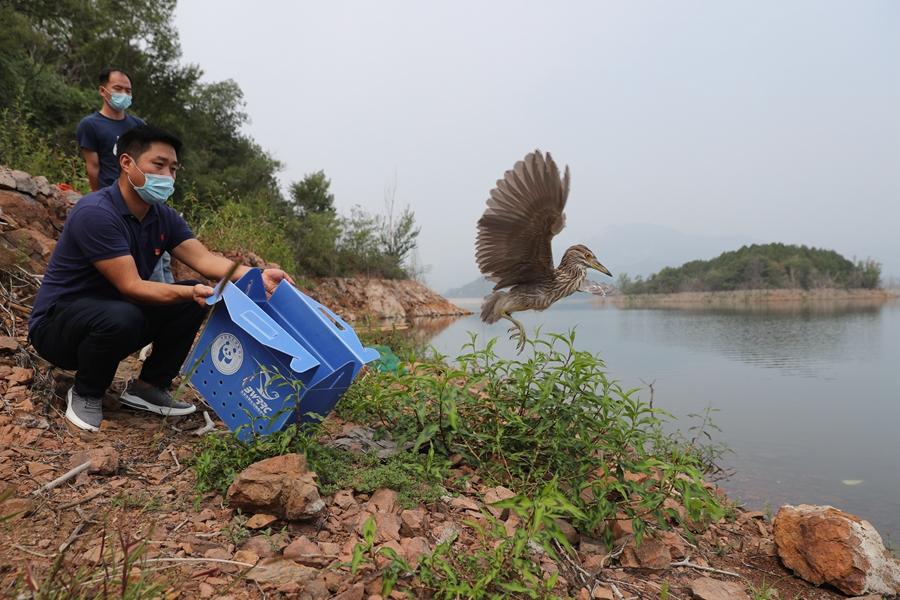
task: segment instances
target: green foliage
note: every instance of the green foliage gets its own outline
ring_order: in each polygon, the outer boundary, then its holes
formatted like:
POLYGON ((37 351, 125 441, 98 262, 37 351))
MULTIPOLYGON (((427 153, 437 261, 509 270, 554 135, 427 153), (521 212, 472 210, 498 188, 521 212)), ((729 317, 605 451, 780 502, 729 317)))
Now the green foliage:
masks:
POLYGON ((423 559, 419 571, 420 580, 435 598, 449 600, 459 598, 481 599, 486 598, 559 598, 555 591, 557 576, 544 577, 539 562, 532 548, 536 546, 556 561, 560 552, 571 552, 571 547, 556 523, 556 519, 584 519, 583 513, 558 490, 555 480, 551 480, 530 499, 524 496, 518 496, 496 504, 497 508, 508 508, 522 518, 523 522, 510 536, 503 522, 486 513, 487 526, 474 522, 467 522, 479 533, 479 544, 473 553, 461 553, 453 551, 451 539, 439 545, 431 555, 423 559))
POLYGON ((330 181, 322 170, 306 175, 301 181, 293 183, 290 187, 290 201, 294 211, 301 217, 314 213, 326 213, 335 214, 334 197, 330 190, 330 181))
POLYGON ((178 35, 172 23, 176 0, 136 0, 125 3, 115 0, 12 0, 0 3, 0 141, 0 162, 87 191, 88 185, 74 133, 81 118, 102 106, 97 78, 102 67, 122 67, 131 76, 134 93, 133 113, 178 135, 185 143, 173 204, 206 240, 220 249, 243 248, 298 274, 317 276, 361 274, 395 278, 408 276, 403 264, 418 235, 413 213, 408 208, 395 220, 392 203, 386 215, 372 216, 358 209, 345 219, 336 214, 329 180, 321 170, 290 186, 290 199, 284 200, 275 175, 282 166, 241 131, 248 121, 242 89, 232 80, 204 83, 199 66, 182 64, 178 35))
POLYGON ((261 193, 238 200, 227 200, 217 211, 207 214, 198 227, 197 234, 204 239, 210 248, 218 251, 237 250, 250 251, 264 258, 268 261, 277 263, 289 272, 295 272, 297 267, 289 232, 282 227, 284 213, 280 208, 278 200, 265 193, 261 193))
POLYGON ((36 175, 44 175, 52 183, 66 183, 83 192, 89 189, 83 160, 76 156, 74 144, 68 153, 47 139, 37 128, 30 124, 29 114, 22 100, 18 99, 10 106, 0 109, 0 164, 36 175))
POLYGON ((390 432, 394 439, 443 457, 459 453, 486 478, 504 484, 529 497, 539 492, 548 481, 556 479, 567 501, 581 510, 579 528, 593 534, 608 534, 607 522, 618 517, 631 519, 638 539, 649 526, 664 528, 681 518, 675 508, 663 506, 667 499, 677 499, 693 523, 722 518, 725 510, 703 485, 706 455, 695 446, 680 444, 660 427, 667 415, 638 399, 638 389, 626 390, 607 378, 601 359, 574 348, 574 332, 530 341, 534 354, 526 360, 503 360, 493 352, 494 340, 478 350, 474 338, 452 366, 439 357, 428 360, 418 359, 399 372, 368 372, 342 400, 340 411, 352 419, 371 422, 390 432))
POLYGON ((377 566, 377 556, 385 556, 389 562, 381 569, 382 585, 381 593, 385 598, 390 595, 400 576, 411 572, 412 570, 407 562, 401 558, 393 548, 384 546, 375 550, 376 526, 374 519, 370 516, 363 524, 362 530, 363 540, 355 545, 352 551, 351 561, 343 566, 350 566, 351 574, 355 575, 363 565, 377 566))
POLYGON ((620 275, 617 285, 626 294, 689 292, 694 291, 727 291, 747 289, 762 289, 863 288, 872 289, 880 286, 881 266, 871 259, 854 263, 834 251, 800 246, 774 243, 770 244, 744 246, 736 251, 725 252, 718 257, 707 261, 691 261, 677 268, 667 267, 645 280, 639 277, 633 280, 626 275, 620 275))
POLYGON ((447 462, 410 452, 401 452, 383 461, 373 454, 361 454, 326 446, 317 441, 313 430, 290 425, 281 431, 244 442, 232 435, 204 437, 193 464, 199 492, 214 491, 224 494, 238 473, 255 462, 288 453, 296 452, 305 454, 310 469, 317 473, 320 492, 324 495, 331 495, 339 490, 351 488, 358 492, 370 493, 383 487, 396 490, 401 504, 411 507, 423 502, 434 502, 445 492, 441 483, 448 470, 447 462))

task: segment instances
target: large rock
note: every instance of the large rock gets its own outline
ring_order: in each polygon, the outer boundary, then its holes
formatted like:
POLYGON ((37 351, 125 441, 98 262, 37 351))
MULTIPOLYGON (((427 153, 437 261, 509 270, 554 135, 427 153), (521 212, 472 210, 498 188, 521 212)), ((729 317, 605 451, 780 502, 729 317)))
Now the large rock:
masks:
POLYGON ((0 244, 13 250, 28 264, 24 265, 32 272, 43 274, 57 242, 36 229, 16 229, 0 233, 0 244))
POLYGON ((7 190, 0 190, 0 210, 3 214, 12 216, 19 226, 37 230, 48 236, 54 236, 56 232, 53 228, 50 221, 50 215, 44 205, 30 196, 19 192, 7 190))
POLYGON ((832 507, 807 505, 791 506, 782 506, 774 519, 774 531, 778 554, 784 564, 802 578, 817 585, 827 583, 850 595, 860 595, 873 593, 893 595, 900 593, 900 563, 885 549, 881 537, 870 523, 832 507))
POLYGON ((299 454, 286 454, 261 461, 252 465, 239 474, 227 491, 227 500, 232 507, 239 508, 247 512, 257 512, 275 515, 285 520, 303 520, 317 517, 326 506, 321 498, 315 480, 315 475, 307 469, 305 457, 299 454))

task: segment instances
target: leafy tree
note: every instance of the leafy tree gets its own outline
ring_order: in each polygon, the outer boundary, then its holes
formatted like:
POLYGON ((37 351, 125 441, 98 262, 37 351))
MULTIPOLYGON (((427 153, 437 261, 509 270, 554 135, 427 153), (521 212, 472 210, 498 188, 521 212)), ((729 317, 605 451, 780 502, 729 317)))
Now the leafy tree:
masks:
POLYGON ((334 196, 330 190, 331 183, 322 170, 306 175, 301 181, 293 183, 290 187, 290 200, 296 213, 302 217, 312 213, 335 213, 334 202, 334 196))

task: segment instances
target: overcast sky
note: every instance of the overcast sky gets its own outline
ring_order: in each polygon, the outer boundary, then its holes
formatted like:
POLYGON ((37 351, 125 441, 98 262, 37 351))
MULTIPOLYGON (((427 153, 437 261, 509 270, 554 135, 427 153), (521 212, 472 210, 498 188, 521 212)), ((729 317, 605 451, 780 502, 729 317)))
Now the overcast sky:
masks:
POLYGON ((412 205, 421 226, 420 259, 431 268, 427 280, 438 291, 475 279, 474 229, 494 182, 531 149, 542 148, 573 169, 567 226, 554 245, 558 252, 570 244, 600 240, 593 249, 603 262, 602 233, 606 227, 638 223, 661 225, 691 234, 811 244, 882 261, 889 276, 900 271, 900 1, 718 1, 538 2, 309 1, 181 0, 175 17, 186 61, 201 65, 207 81, 233 79, 243 88, 251 121, 246 131, 286 166, 280 176, 284 185, 320 168, 327 172, 341 212, 358 203, 374 213, 383 208, 385 189, 396 181, 398 200, 412 205))

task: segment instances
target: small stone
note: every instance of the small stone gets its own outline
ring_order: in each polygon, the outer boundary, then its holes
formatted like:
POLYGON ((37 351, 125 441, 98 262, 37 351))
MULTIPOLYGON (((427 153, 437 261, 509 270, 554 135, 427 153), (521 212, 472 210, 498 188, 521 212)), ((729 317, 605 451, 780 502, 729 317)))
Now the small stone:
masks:
POLYGON ((749 596, 741 585, 731 582, 720 581, 707 577, 702 577, 691 582, 690 588, 695 599, 702 600, 749 600, 749 596))
POLYGON ((45 196, 51 195, 52 189, 47 178, 43 175, 32 178, 36 188, 36 192, 45 196))
POLYGON ((419 508, 413 509, 403 510, 400 515, 401 521, 402 522, 401 531, 410 534, 415 534, 422 531, 424 519, 426 514, 424 509, 419 508))
POLYGON ((411 538, 404 538, 400 540, 401 555, 414 571, 417 567, 421 557, 431 552, 428 542, 424 537, 419 536, 411 538))
POLYGON ((45 538, 45 539, 40 540, 37 544, 37 545, 40 549, 44 549, 48 548, 51 544, 51 540, 45 538))
POLYGON ((211 598, 216 594, 215 590, 212 586, 202 581, 199 585, 199 593, 201 598, 211 598))
POLYGON ((249 529, 261 529, 266 527, 279 519, 276 516, 262 513, 252 515, 247 521, 245 526, 249 529))
POLYGON ((371 498, 367 504, 366 509, 373 512, 393 513, 397 505, 398 495, 396 491, 386 488, 376 490, 372 495, 371 498))
POLYGON ((94 448, 74 454, 69 463, 73 467, 82 464, 89 460, 91 464, 88 470, 89 473, 102 475, 115 475, 119 468, 119 455, 116 449, 110 445, 98 448, 94 448))
POLYGON ((351 506, 356 504, 356 500, 354 499, 352 490, 341 490, 335 494, 333 499, 333 503, 342 509, 346 509, 351 506))
POLYGON ((466 510, 479 511, 480 507, 479 503, 473 499, 465 496, 459 496, 451 499, 448 504, 452 507, 461 510, 466 510))
POLYGON ((23 171, 17 170, 12 170, 11 174, 15 182, 15 186, 17 190, 23 193, 34 196, 37 192, 37 186, 29 174, 23 171))
POLYGON ((633 533, 632 520, 627 518, 626 514, 621 512, 617 514, 615 519, 611 519, 608 521, 608 525, 611 529, 613 535, 613 539, 617 540, 628 535, 632 535, 633 533))
POLYGON ((555 519, 555 523, 560 529, 570 544, 574 546, 578 544, 580 540, 580 535, 576 529, 567 521, 563 519, 555 519))
POLYGON ((5 352, 12 352, 17 350, 20 345, 16 339, 8 336, 0 336, 0 351, 5 352))
POLYGON ((261 561, 244 576, 248 579, 260 583, 267 583, 275 585, 281 585, 293 582, 301 583, 315 579, 319 573, 318 569, 300 565, 290 559, 273 559, 269 558, 261 561))
POLYGON ((198 514, 195 520, 199 522, 203 522, 216 519, 217 515, 212 509, 205 508, 198 514))
POLYGON ((399 540, 401 523, 399 516, 391 514, 380 513, 375 515, 376 533, 376 541, 399 540))
POLYGON ((337 595, 333 600, 363 600, 365 592, 365 586, 361 583, 357 583, 347 590, 337 595))
POLYGON ((262 558, 270 558, 276 555, 277 551, 268 537, 262 535, 259 535, 248 538, 241 547, 242 550, 250 551, 262 558))
POLYGON ((590 598, 594 600, 615 600, 612 590, 604 586, 600 585, 595 585, 591 593, 590 598))
POLYGON ((24 384, 26 385, 32 382, 34 373, 33 369, 15 366, 16 367, 12 367, 11 373, 5 379, 12 384, 24 384))
POLYGON ((254 564, 259 561, 260 557, 254 552, 250 550, 238 550, 234 555, 233 560, 239 562, 250 564, 254 564))

